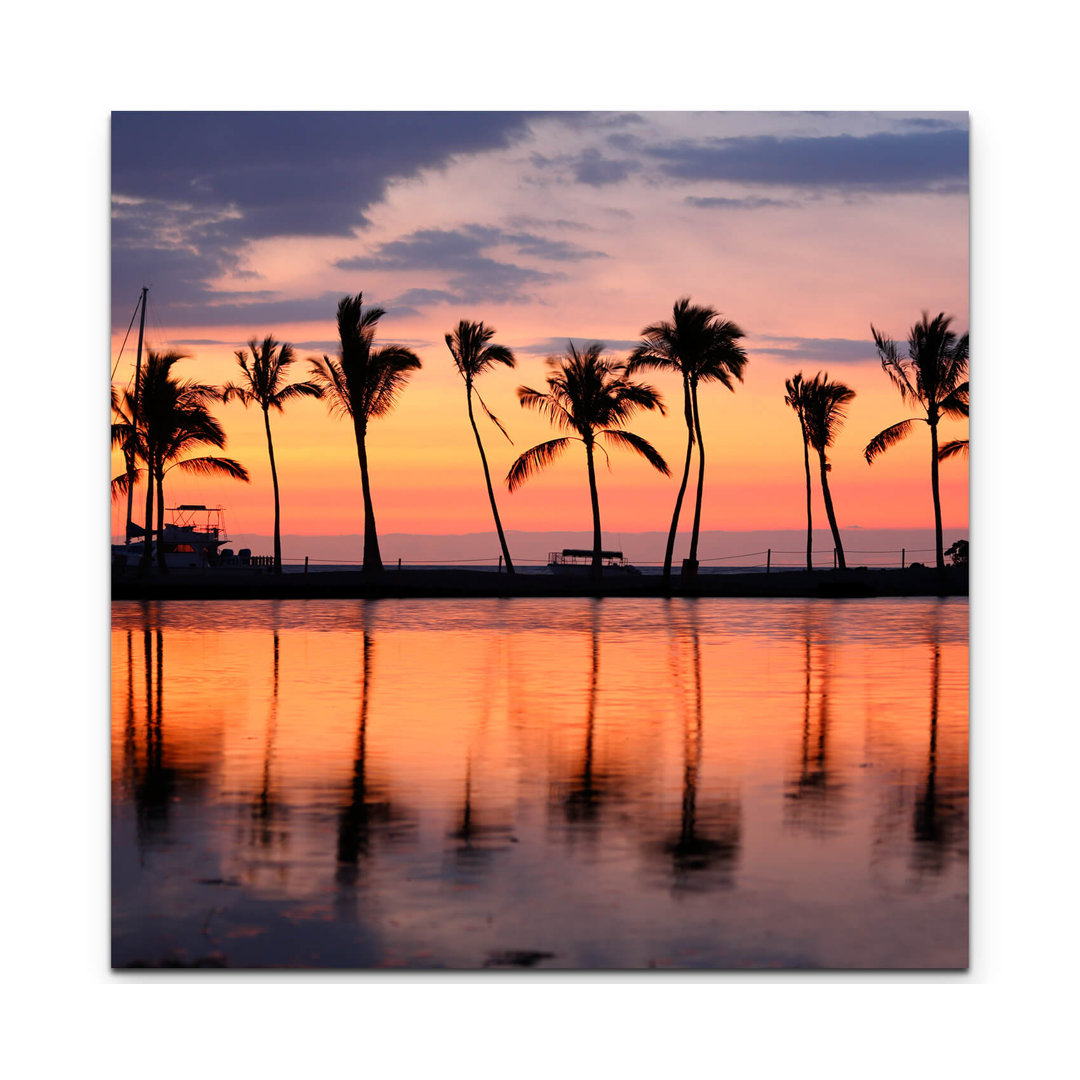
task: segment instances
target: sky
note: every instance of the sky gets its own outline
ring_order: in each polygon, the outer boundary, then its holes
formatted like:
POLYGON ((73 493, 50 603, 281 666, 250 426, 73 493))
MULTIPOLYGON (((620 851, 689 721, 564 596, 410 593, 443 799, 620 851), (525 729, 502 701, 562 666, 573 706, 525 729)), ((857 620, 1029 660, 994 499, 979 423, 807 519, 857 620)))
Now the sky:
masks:
MULTIPOLYGON (((681 295, 714 308, 746 330, 747 369, 734 394, 715 384, 702 389, 702 420, 707 464, 702 528, 721 530, 782 529, 806 525, 802 444, 797 418, 784 403, 784 378, 825 371, 857 392, 831 456, 830 485, 841 529, 933 527, 926 426, 868 466, 862 448, 879 430, 911 415, 879 365, 870 324, 901 342, 923 310, 951 315, 958 333, 968 329, 968 122, 966 113, 449 113, 115 113, 112 120, 112 356, 121 385, 133 371, 135 330, 119 353, 143 284, 149 286, 146 345, 186 353, 179 374, 218 385, 238 375, 233 351, 270 333, 296 347, 295 379, 307 377, 306 358, 336 351, 336 301, 355 292, 386 310, 377 341, 409 345, 423 362, 392 415, 372 422, 367 440, 379 533, 463 533, 487 530, 491 517, 463 389, 442 337, 462 318, 485 321, 517 356, 517 367, 486 374, 477 387, 514 442, 481 420, 504 526, 517 530, 587 530, 591 523, 584 454, 572 452, 510 495, 502 480, 518 453, 553 436, 542 416, 520 409, 515 391, 522 384, 543 388, 546 357, 563 353, 568 342, 600 341, 621 360, 648 324, 667 318, 681 295)), ((282 532, 314 535, 363 532, 360 478, 351 426, 328 415, 321 401, 299 401, 272 419, 282 498, 282 532)), ((598 474, 604 534, 667 529, 686 443, 677 378, 647 373, 670 407, 668 415, 640 414, 628 426, 658 447, 676 475, 665 479, 635 455, 616 452, 598 474)), ((216 408, 229 436, 227 453, 248 465, 252 483, 168 475, 166 501, 223 504, 234 532, 272 533, 274 500, 260 412, 233 403, 216 408)), ((942 514, 946 528, 967 528, 967 462, 956 458, 941 465, 942 514)), ((941 439, 967 437, 966 423, 944 421, 941 439)), ((815 525, 826 525, 815 476, 815 525)), ((121 533, 123 506, 115 506, 111 531, 121 533)))

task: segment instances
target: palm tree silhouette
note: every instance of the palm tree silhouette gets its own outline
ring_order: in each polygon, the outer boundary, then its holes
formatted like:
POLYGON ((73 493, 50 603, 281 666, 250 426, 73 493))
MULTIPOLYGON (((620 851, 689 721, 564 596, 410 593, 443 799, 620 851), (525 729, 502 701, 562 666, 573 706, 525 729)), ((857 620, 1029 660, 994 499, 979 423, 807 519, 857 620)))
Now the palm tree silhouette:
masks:
POLYGON ((310 360, 312 380, 325 393, 330 414, 352 417, 361 475, 365 517, 363 568, 365 572, 380 571, 382 567, 370 487, 366 442, 367 427, 370 420, 388 414, 393 408, 398 395, 407 383, 412 371, 421 368, 421 362, 414 352, 404 346, 392 345, 375 348, 373 342, 378 321, 385 315, 385 310, 375 306, 362 311, 362 292, 353 297, 347 296, 338 301, 337 320, 341 349, 337 360, 324 355, 321 360, 310 360))
POLYGON ((805 387, 803 376, 801 372, 789 379, 785 380, 786 395, 784 400, 786 404, 793 408, 799 420, 804 452, 804 463, 806 486, 807 535, 806 564, 808 570, 812 570, 812 512, 811 477, 809 459, 809 435, 806 422, 804 397, 805 387))
MULTIPOLYGON (((161 353, 149 351, 142 374, 140 392, 127 391, 124 396, 124 408, 118 414, 128 417, 127 422, 114 423, 111 434, 115 445, 134 444, 134 454, 144 462, 144 468, 134 470, 134 477, 144 473, 147 481, 142 567, 146 571, 150 568, 155 486, 157 509, 157 560, 160 571, 166 569, 164 546, 164 476, 173 468, 199 475, 225 475, 247 482, 249 478, 246 468, 234 459, 209 455, 185 457, 193 448, 207 446, 222 449, 227 441, 223 428, 208 410, 208 403, 219 399, 219 392, 209 385, 175 378, 171 369, 183 356, 175 352, 161 353), (134 417, 134 435, 129 427, 134 417)), ((112 481, 113 497, 126 494, 132 474, 125 472, 112 481)))
POLYGON ((322 388, 312 381, 286 383, 288 369, 295 361, 292 345, 278 342, 269 334, 260 345, 255 339, 249 340, 250 362, 246 350, 237 350, 234 354, 243 376, 242 384, 228 383, 223 387, 222 400, 225 404, 234 396, 246 407, 256 402, 262 409, 267 440, 274 497, 274 573, 281 573, 282 567, 280 533, 280 504, 278 479, 269 416, 271 408, 282 413, 286 402, 299 397, 322 397, 322 388))
POLYGON ((845 420, 847 407, 856 395, 851 388, 839 381, 830 381, 827 374, 819 373, 802 387, 803 413, 808 441, 819 454, 820 478, 825 506, 837 554, 839 569, 847 568, 828 483, 828 474, 831 469, 826 457, 826 449, 832 445, 845 420))
POLYGON ((518 390, 521 406, 544 413, 556 428, 577 434, 557 438, 530 448, 517 458, 507 476, 508 489, 512 492, 531 476, 555 459, 574 441, 583 442, 586 452, 594 531, 592 574, 598 580, 602 573, 601 525, 595 473, 594 451, 597 446, 608 456, 598 437, 614 446, 623 446, 642 456, 663 475, 670 475, 666 461, 647 440, 618 426, 639 410, 663 409, 659 393, 650 386, 629 380, 623 368, 601 356, 602 343, 589 344, 581 353, 570 341, 565 357, 547 359, 552 372, 546 379, 548 390, 544 393, 522 385, 518 390))
MULTIPOLYGON (((499 540, 508 574, 513 574, 514 570, 496 504, 486 457, 474 417, 472 404, 474 379, 499 363, 513 368, 516 362, 512 351, 503 345, 489 344, 496 331, 482 322, 472 322, 461 320, 454 332, 445 334, 445 340, 458 371, 466 384, 468 414, 481 459, 490 503, 499 540)), ((476 396, 487 415, 509 441, 509 437, 477 392, 476 396)))
POLYGON ((905 404, 921 407, 926 415, 906 419, 882 431, 867 444, 864 453, 869 464, 882 452, 899 442, 909 434, 915 421, 927 422, 931 433, 931 481, 935 519, 937 568, 945 569, 938 473, 939 452, 937 427, 941 417, 959 418, 968 416, 968 334, 958 337, 948 329, 953 318, 942 313, 931 319, 924 310, 921 320, 910 329, 906 356, 901 356, 896 343, 885 337, 871 325, 871 329, 883 369, 898 389, 905 404))
POLYGON ((628 375, 641 367, 678 372, 682 375, 684 394, 684 415, 687 426, 687 447, 682 479, 677 497, 665 555, 664 576, 669 581, 676 531, 689 473, 695 438, 698 446, 699 470, 690 551, 685 566, 691 576, 696 572, 704 478, 705 459, 698 404, 697 389, 699 382, 718 381, 733 391, 732 377, 740 381, 748 358, 739 343, 745 332, 711 308, 692 304, 687 296, 675 301, 672 322, 660 322, 646 327, 641 331, 642 341, 631 354, 626 367, 628 375))

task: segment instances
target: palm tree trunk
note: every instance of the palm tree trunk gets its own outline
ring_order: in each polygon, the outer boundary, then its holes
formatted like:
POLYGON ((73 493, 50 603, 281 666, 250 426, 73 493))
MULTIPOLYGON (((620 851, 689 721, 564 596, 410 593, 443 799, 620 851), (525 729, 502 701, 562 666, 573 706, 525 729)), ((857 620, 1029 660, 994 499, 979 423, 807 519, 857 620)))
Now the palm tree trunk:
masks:
POLYGON ((845 559, 841 539, 836 520, 827 478, 828 467, 824 451, 819 450, 820 468, 820 476, 826 511, 837 553, 839 569, 846 569, 845 559))
POLYGON ((471 383, 467 383, 467 399, 469 420, 475 436, 483 468, 487 490, 497 532, 508 574, 514 574, 514 569, 510 556, 499 516, 491 482, 489 470, 481 439, 474 418, 471 396, 472 392, 471 383))
POLYGON ((264 420, 267 438, 274 497, 274 573, 278 574, 282 573, 282 567, 280 533, 280 512, 279 489, 269 418, 268 409, 264 408, 264 420))
POLYGON ((148 444, 147 448, 146 477, 147 488, 145 498, 143 533, 143 553, 140 565, 142 572, 149 573, 151 566, 151 548, 154 495, 154 469, 153 454, 148 444))
POLYGON ((944 570, 945 565, 944 560, 942 526, 939 487, 938 444, 937 429, 937 419, 935 415, 930 421, 932 451, 931 462, 931 475, 935 522, 936 553, 937 567, 939 572, 944 570))
POLYGON ((159 469, 156 476, 157 488, 157 561, 159 569, 163 573, 167 572, 164 547, 164 517, 165 511, 163 485, 163 469, 159 469))
POLYGON ((601 525, 594 462, 593 444, 589 440, 586 444, 587 461, 593 520, 593 557, 591 569, 592 575, 598 582, 602 577, 602 550, 601 525))
POLYGON ((682 504, 688 481, 694 442, 693 417, 689 385, 689 380, 684 377, 684 413, 687 429, 687 447, 681 483, 678 492, 667 542, 663 572, 665 587, 670 581, 674 547, 682 504))
POLYGON ((691 576, 696 576, 697 568, 697 552, 703 496, 705 458, 698 404, 696 383, 692 383, 691 390, 692 411, 695 431, 698 444, 699 468, 694 517, 688 561, 691 576))
POLYGON ((806 557, 807 561, 807 570, 813 570, 812 557, 812 514, 811 475, 808 448, 808 439, 804 426, 803 431, 804 453, 804 463, 806 482, 807 539, 806 557))
POLYGON ((364 537, 363 572, 377 572, 383 569, 379 548, 369 478, 368 463, 366 451, 366 425, 354 418, 354 427, 361 473, 364 508, 364 537))

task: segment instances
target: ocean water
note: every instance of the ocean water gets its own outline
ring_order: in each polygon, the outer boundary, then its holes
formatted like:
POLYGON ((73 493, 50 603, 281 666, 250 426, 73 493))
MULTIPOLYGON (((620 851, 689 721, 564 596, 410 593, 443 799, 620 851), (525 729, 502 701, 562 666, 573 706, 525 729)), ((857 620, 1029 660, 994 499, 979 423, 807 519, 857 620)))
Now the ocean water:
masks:
POLYGON ((963 968, 968 959, 967 601, 963 599, 557 599, 113 603, 112 653, 112 965, 322 968, 963 968))

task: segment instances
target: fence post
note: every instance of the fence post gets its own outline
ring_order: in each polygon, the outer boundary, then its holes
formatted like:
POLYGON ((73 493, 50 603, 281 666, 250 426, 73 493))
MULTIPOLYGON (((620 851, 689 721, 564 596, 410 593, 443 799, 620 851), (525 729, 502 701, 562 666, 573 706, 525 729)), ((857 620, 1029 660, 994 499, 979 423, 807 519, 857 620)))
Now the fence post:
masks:
POLYGON ((834 546, 834 569, 837 569, 838 565, 837 549, 834 546))
POLYGON ((402 560, 400 556, 398 559, 398 563, 397 567, 398 571, 400 571, 402 567, 402 560))
POLYGON ((305 555, 304 570, 304 574, 308 574, 309 556, 305 555))
POLYGON ((906 549, 902 547, 901 556, 902 554, 901 569, 906 569, 906 549))
POLYGON ((500 553, 498 565, 498 574, 499 572, 501 575, 503 562, 503 557, 500 553))
POLYGON ((771 572, 771 548, 767 550, 767 559, 766 572, 769 573, 771 572))

